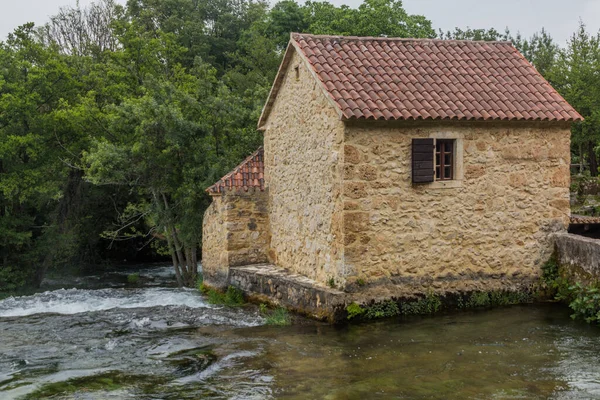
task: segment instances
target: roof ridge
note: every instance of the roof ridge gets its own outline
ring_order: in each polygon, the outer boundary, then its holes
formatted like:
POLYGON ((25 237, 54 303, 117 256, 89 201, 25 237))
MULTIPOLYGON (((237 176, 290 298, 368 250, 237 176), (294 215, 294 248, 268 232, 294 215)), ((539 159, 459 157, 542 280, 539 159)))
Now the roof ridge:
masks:
POLYGON ((363 37, 359 36, 329 35, 321 35, 293 32, 290 35, 295 41, 297 36, 303 36, 322 39, 336 39, 356 41, 369 41, 373 40, 382 41, 406 41, 429 42, 454 43, 497 44, 509 44, 513 46, 513 41, 491 41, 479 40, 457 39, 422 38, 407 38, 395 37, 379 36, 381 37, 367 36, 363 37))

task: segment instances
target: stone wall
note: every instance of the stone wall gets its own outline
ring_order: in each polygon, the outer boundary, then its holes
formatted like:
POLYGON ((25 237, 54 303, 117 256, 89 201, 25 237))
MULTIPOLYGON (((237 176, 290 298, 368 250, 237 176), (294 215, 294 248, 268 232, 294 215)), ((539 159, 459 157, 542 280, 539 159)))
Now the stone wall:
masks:
POLYGON ((345 316, 346 297, 344 292, 318 284, 304 276, 292 274, 285 270, 276 266, 267 264, 265 265, 257 265, 237 267, 232 267, 230 271, 230 278, 231 284, 243 290, 248 296, 251 301, 258 303, 270 303, 274 305, 282 306, 308 316, 321 320, 327 320, 331 322, 338 322, 345 316))
POLYGON ((557 260, 563 274, 567 276, 572 283, 579 282, 586 285, 594 284, 600 281, 600 240, 594 239, 572 234, 557 234, 555 237, 555 243, 557 260))
POLYGON ((252 189, 247 192, 241 191, 231 191, 221 195, 213 196, 213 202, 205 212, 203 224, 203 238, 202 261, 204 280, 206 284, 213 287, 222 288, 228 286, 229 267, 234 266, 255 264, 267 262, 267 256, 270 240, 267 205, 268 201, 268 192, 252 189))
POLYGON ((348 269, 348 290, 365 290, 377 284, 391 285, 404 292, 516 289, 536 279, 540 272, 540 267, 552 254, 551 233, 565 230, 569 221, 569 195, 570 131, 567 125, 536 123, 411 123, 356 122, 346 124, 344 183, 344 220, 345 262, 348 269), (411 184, 411 139, 441 135, 461 139, 463 150, 462 179, 443 189, 437 183, 417 185, 411 184))
POLYGON ((227 286, 229 267, 227 244, 227 226, 225 220, 225 196, 212 196, 212 202, 205 212, 203 219, 202 264, 203 277, 207 285, 221 288, 227 286))
POLYGON ((302 274, 323 284, 332 278, 339 285, 345 275, 342 259, 343 248, 342 235, 342 203, 341 199, 342 181, 342 157, 341 150, 344 134, 344 127, 335 109, 327 99, 308 66, 298 55, 294 54, 289 64, 279 92, 266 122, 264 135, 265 161, 265 179, 269 189, 270 227, 272 236, 270 258, 273 263, 294 273, 302 274))

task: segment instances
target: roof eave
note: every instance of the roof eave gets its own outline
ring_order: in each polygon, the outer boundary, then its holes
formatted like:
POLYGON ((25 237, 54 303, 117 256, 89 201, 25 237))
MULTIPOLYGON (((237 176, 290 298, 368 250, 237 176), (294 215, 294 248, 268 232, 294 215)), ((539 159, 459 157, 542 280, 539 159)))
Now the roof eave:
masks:
POLYGON ((310 62, 308 58, 294 38, 295 33, 293 31, 290 35, 290 39, 276 77, 264 107, 260 116, 257 129, 263 132, 266 128, 265 125, 280 88, 294 50, 296 51, 302 60, 313 78, 318 82, 322 93, 328 102, 337 113, 340 120, 346 119, 340 107, 335 101, 325 85, 319 77, 314 67, 310 62))
POLYGON ((258 125, 257 129, 261 131, 265 131, 265 126, 264 126, 269 115, 273 104, 280 88, 282 81, 292 56, 292 44, 293 39, 290 37, 283 59, 280 65, 276 76, 272 86, 269 93, 267 100, 259 118, 258 125))
POLYGON ((244 165, 260 154, 264 149, 262 145, 258 149, 248 156, 239 164, 215 183, 204 190, 211 195, 220 195, 224 192, 220 190, 214 190, 219 188, 219 184, 224 183, 235 173, 241 169, 244 165))

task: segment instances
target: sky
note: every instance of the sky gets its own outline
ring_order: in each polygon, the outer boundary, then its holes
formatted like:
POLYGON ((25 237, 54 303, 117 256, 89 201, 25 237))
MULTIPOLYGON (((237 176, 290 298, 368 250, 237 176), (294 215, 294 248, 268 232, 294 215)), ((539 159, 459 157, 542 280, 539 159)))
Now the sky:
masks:
MULTIPOLYGON (((589 31, 595 33, 600 29, 600 0, 404 0, 403 4, 408 13, 424 15, 431 20, 435 29, 452 30, 456 27, 486 28, 494 27, 501 32, 508 26, 513 34, 518 31, 526 38, 545 27, 558 44, 564 46, 571 35, 577 28, 580 18, 587 26, 589 31)), ((0 0, 0 40, 5 39, 7 34, 23 23, 31 21, 41 25, 62 6, 75 4, 76 0, 0 0)), ((356 8, 363 0, 328 0, 336 5, 345 4, 356 8)), ((79 0, 82 5, 88 4, 92 0, 79 0)), ((116 0, 123 4, 127 0, 116 0)))

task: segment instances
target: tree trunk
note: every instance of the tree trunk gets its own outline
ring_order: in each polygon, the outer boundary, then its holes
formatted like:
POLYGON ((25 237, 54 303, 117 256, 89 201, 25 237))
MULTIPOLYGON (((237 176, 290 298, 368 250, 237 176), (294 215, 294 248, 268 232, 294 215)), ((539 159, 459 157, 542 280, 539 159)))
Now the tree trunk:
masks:
POLYGON ((184 283, 182 278, 181 269, 180 269, 173 243, 168 227, 165 226, 165 231, 167 239, 168 246, 172 257, 173 266, 175 270, 176 276, 177 281, 180 288, 184 286, 184 283))
POLYGON ((195 245, 192 249, 192 259, 191 259, 193 271, 193 278, 195 282, 198 278, 198 271, 197 252, 197 248, 195 245))
POLYGON ((166 196, 163 192, 161 195, 167 221, 166 226, 166 234, 169 243, 169 247, 178 278, 178 282, 180 286, 192 287, 196 284, 197 276, 196 251, 195 248, 190 248, 185 246, 180 239, 170 214, 170 207, 166 196))
POLYGON ((183 249, 178 239, 177 234, 175 227, 171 226, 170 230, 171 235, 175 249, 175 252, 184 276, 184 284, 186 284, 187 277, 186 276, 186 269, 187 261, 183 252, 183 249))
POLYGON ((592 177, 597 177, 598 175, 598 169, 597 160, 594 148, 595 146, 594 142, 590 141, 588 141, 588 149, 590 161, 590 173, 592 177))
POLYGON ((579 156, 580 160, 579 169, 579 174, 582 175, 583 175, 584 169, 584 156, 583 143, 579 143, 579 156))

